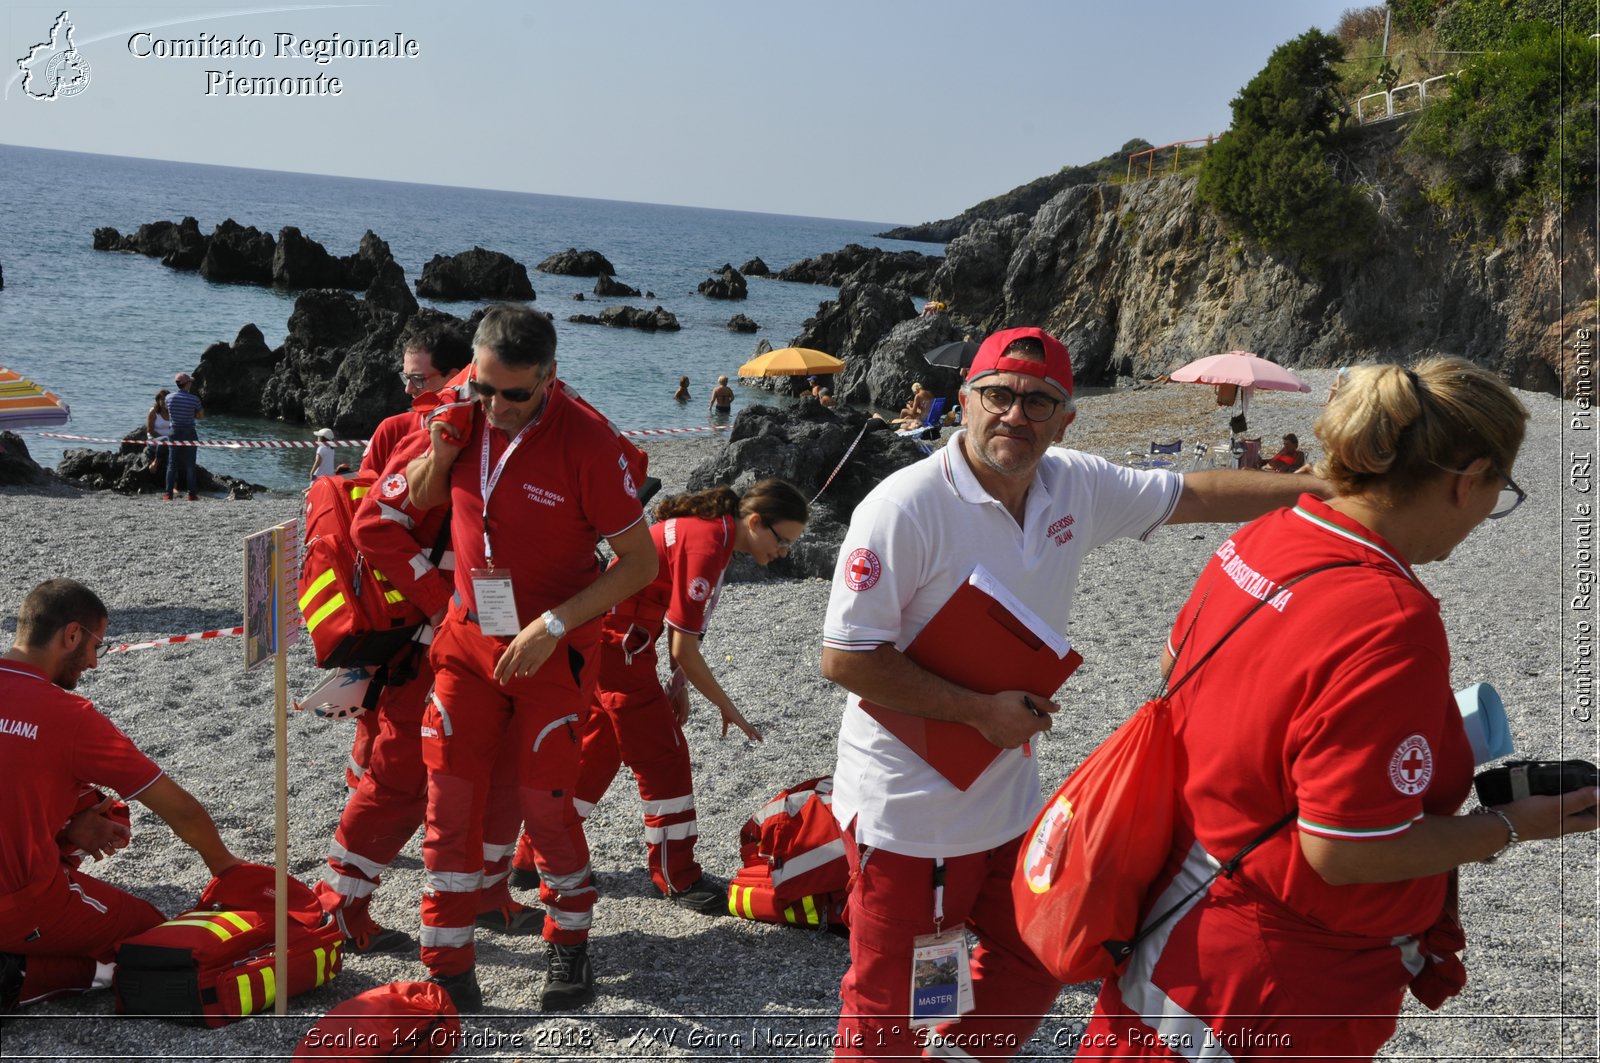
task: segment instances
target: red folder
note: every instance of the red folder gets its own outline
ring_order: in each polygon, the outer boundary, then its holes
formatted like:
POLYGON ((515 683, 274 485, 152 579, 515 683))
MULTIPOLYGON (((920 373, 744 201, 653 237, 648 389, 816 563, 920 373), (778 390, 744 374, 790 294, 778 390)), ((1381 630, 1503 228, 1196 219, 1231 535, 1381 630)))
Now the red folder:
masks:
MULTIPOLYGON (((1083 660, 1075 649, 1061 656, 1000 601, 969 581, 962 584, 904 651, 907 657, 923 668, 955 684, 984 694, 1023 689, 1048 701, 1083 660)), ((861 699, 862 708, 956 787, 965 791, 1002 751, 969 725, 905 714, 861 699)))

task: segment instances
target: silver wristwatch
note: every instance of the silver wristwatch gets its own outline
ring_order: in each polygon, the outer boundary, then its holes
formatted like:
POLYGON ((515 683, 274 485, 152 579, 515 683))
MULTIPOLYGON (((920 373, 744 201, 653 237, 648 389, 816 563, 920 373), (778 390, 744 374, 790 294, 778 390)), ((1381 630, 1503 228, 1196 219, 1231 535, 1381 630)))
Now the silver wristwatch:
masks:
POLYGON ((553 638, 559 640, 567 634, 567 627, 551 610, 547 610, 540 615, 548 634, 553 638))

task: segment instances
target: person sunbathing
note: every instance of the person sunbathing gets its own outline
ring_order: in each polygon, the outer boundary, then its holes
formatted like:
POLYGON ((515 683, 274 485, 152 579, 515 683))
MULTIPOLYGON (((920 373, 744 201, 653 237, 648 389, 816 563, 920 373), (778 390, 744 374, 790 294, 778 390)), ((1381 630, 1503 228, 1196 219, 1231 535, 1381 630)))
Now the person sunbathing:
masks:
POLYGON ((1263 463, 1261 467, 1262 471, 1292 473, 1303 467, 1307 459, 1305 453, 1299 449, 1298 438, 1294 433, 1283 435, 1282 449, 1275 455, 1263 463))

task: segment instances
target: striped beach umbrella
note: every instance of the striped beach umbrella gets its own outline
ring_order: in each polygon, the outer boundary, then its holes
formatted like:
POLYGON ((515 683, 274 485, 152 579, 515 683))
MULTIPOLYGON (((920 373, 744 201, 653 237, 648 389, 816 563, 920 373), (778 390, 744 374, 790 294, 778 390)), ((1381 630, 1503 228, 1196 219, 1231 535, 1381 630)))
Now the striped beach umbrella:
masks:
POLYGON ((70 409, 64 401, 32 381, 12 371, 0 366, 0 430, 26 426, 45 426, 66 424, 70 419, 70 409))

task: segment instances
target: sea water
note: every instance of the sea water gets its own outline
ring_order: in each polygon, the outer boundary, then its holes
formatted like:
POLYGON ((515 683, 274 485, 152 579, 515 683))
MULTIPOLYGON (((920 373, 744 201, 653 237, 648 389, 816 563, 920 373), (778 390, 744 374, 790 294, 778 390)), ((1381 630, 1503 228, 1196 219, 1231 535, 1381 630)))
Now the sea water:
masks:
MULTIPOLYGON (((274 349, 283 341, 297 291, 211 282, 140 255, 93 251, 93 229, 111 225, 126 235, 145 222, 194 216, 205 234, 226 218, 271 234, 290 224, 337 256, 353 254, 368 228, 385 240, 413 285, 427 260, 480 246, 505 253, 527 266, 539 307, 556 316, 559 372, 622 428, 704 427, 709 393, 720 373, 733 377, 763 338, 776 347, 787 346, 835 289, 751 277, 746 301, 715 300, 699 295, 695 287, 723 265, 760 257, 774 270, 850 243, 942 255, 942 246, 875 239, 871 234, 899 223, 846 221, 320 176, 0 146, 0 364, 30 377, 70 403, 73 421, 66 427, 21 431, 36 461, 52 467, 67 449, 98 445, 45 438, 40 431, 118 438, 141 424, 157 389, 171 386, 175 371, 193 371, 209 344, 232 341, 244 324, 255 324, 274 349), (656 298, 600 299, 591 294, 594 278, 547 275, 532 268, 546 256, 569 247, 598 250, 615 265, 617 279, 656 298), (567 317, 620 303, 671 310, 683 327, 674 334, 568 323, 567 317), (740 312, 763 326, 753 335, 728 332, 726 322, 740 312), (690 377, 692 399, 683 405, 671 399, 680 375, 690 377)), ((312 450, 258 451, 205 448, 200 462, 210 469, 276 488, 301 488, 312 461, 312 450)), ((308 439, 317 426, 215 415, 201 425, 202 439, 308 439)), ((773 402, 770 391, 737 387, 736 410, 755 401, 773 402)), ((481 303, 422 301, 464 319, 481 303)), ((358 450, 339 454, 354 466, 358 450)))

